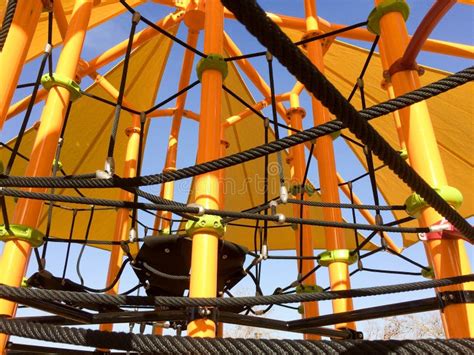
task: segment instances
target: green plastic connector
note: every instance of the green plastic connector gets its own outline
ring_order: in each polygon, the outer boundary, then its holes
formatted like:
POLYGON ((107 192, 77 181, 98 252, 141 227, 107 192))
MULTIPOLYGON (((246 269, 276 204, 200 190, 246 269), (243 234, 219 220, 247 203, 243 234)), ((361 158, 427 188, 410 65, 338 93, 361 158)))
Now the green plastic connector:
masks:
POLYGON ((393 12, 400 12, 402 15, 405 21, 408 19, 410 11, 408 4, 403 0, 385 0, 373 9, 369 15, 368 20, 367 29, 371 32, 375 34, 380 35, 380 21, 383 16, 388 13, 393 12))
POLYGON ((41 79, 41 82, 44 88, 49 91, 53 86, 59 86, 67 89, 70 93, 70 101, 74 101, 78 99, 82 96, 80 86, 75 81, 60 74, 55 73, 51 77, 48 72, 47 74, 43 75, 41 79))
POLYGON ((227 63, 222 55, 216 54, 208 54, 208 56, 200 60, 197 65, 196 69, 197 75, 199 80, 202 81, 202 73, 206 70, 210 69, 219 71, 221 73, 223 80, 225 79, 228 74, 228 68, 227 63))
POLYGON ((305 306, 301 305, 299 306, 298 307, 298 312, 299 314, 304 315, 304 307, 305 306))
POLYGON ((29 243, 33 247, 38 247, 42 245, 44 236, 41 232, 33 228, 27 226, 15 224, 10 224, 8 231, 5 225, 0 225, 0 241, 17 240, 21 240, 29 243))
POLYGON ((160 236, 161 235, 165 235, 166 236, 171 235, 171 231, 170 227, 167 227, 159 231, 160 236))
POLYGON ((313 293, 324 292, 324 289, 321 287, 317 285, 307 285, 301 284, 297 286, 295 290, 297 294, 308 293, 313 293))
MULTIPOLYGON (((303 189, 301 184, 295 184, 291 186, 290 187, 289 191, 292 195, 297 196, 301 194, 303 189)), ((314 187, 308 184, 305 184, 304 188, 304 192, 308 194, 308 196, 312 196, 313 195, 315 191, 314 187)))
POLYGON ((23 277, 22 280, 20 287, 28 287, 28 279, 27 277, 23 277))
MULTIPOLYGON (((462 193, 457 189, 453 187, 447 186, 441 186, 434 189, 446 202, 456 209, 457 209, 462 205, 463 199, 462 193)), ((417 193, 413 193, 405 200, 406 211, 408 215, 415 218, 419 217, 423 210, 429 207, 428 203, 419 195, 417 193)))
POLYGON ((317 263, 321 266, 328 267, 331 263, 336 262, 343 262, 349 265, 354 264, 357 260, 357 254, 351 254, 350 250, 346 249, 336 249, 338 250, 325 251, 318 255, 319 258, 317 263))
POLYGON ((408 153, 406 149, 402 149, 400 150, 399 151, 400 156, 403 160, 407 160, 409 156, 408 157, 408 153))
POLYGON ((425 278, 429 279, 433 279, 435 278, 434 271, 431 267, 427 270, 423 268, 421 271, 421 275, 425 278))
POLYGON ((341 133, 341 130, 338 131, 334 132, 333 132, 328 135, 332 138, 333 141, 340 137, 341 133))
MULTIPOLYGON (((57 169, 60 170, 63 168, 63 165, 61 161, 58 161, 57 164, 57 169)), ((53 159, 53 163, 52 165, 54 170, 54 166, 56 165, 56 159, 53 159)))
POLYGON ((210 215, 204 215, 199 217, 198 221, 188 220, 185 228, 188 236, 191 236, 197 233, 206 233, 204 232, 216 233, 221 238, 224 234, 226 229, 224 224, 222 222, 222 218, 218 216, 210 215))

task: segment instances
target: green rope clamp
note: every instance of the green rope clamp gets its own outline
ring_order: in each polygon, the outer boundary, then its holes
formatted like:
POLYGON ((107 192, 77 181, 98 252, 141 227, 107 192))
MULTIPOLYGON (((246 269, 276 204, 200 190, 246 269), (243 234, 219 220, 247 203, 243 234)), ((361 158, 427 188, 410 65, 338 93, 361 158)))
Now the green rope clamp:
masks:
POLYGON ((403 149, 399 150, 400 157, 404 160, 407 160, 409 157, 407 150, 408 149, 403 149))
POLYGON ((304 315, 304 307, 305 306, 302 305, 298 306, 298 310, 297 310, 299 314, 304 315))
POLYGON ((29 287, 28 283, 28 279, 27 277, 23 277, 21 282, 20 287, 29 287))
POLYGON ((228 74, 228 68, 227 63, 222 55, 218 54, 208 54, 207 57, 201 59, 198 63, 196 69, 197 74, 199 81, 202 81, 202 73, 206 70, 210 70, 210 69, 219 71, 221 73, 223 80, 225 79, 228 74))
POLYGON ((297 294, 310 293, 315 293, 324 292, 324 290, 321 286, 315 285, 309 285, 301 284, 297 286, 295 290, 297 294))
POLYGON ((171 235, 171 231, 170 227, 167 227, 161 230, 159 230, 159 235, 167 236, 171 235))
MULTIPOLYGON (((63 167, 63 165, 61 161, 58 161, 57 164, 57 169, 58 171, 62 169, 63 167)), ((52 163, 53 168, 53 170, 56 165, 56 159, 53 159, 53 165, 52 163)))
MULTIPOLYGON (((290 187, 290 193, 295 196, 297 196, 301 194, 303 189, 301 184, 295 184, 291 186, 290 187)), ((308 184, 305 184, 304 188, 304 192, 308 194, 308 196, 312 196, 313 195, 315 191, 314 187, 308 184)))
POLYGON ((358 258, 357 254, 351 254, 351 251, 348 249, 339 249, 335 250, 325 251, 318 255, 318 264, 321 266, 328 267, 331 263, 336 262, 343 262, 350 265, 356 262, 358 258))
MULTIPOLYGON (((447 186, 441 186, 434 189, 446 202, 456 209, 457 209, 462 205, 463 199, 462 193, 457 189, 453 187, 447 186)), ((406 211, 409 216, 416 218, 420 216, 423 210, 429 207, 428 203, 419 195, 417 193, 413 193, 405 200, 406 211)))
POLYGON ((435 277, 434 270, 430 267, 429 266, 428 270, 423 268, 421 271, 421 275, 425 278, 430 279, 435 279, 435 277))
POLYGON ((16 224, 10 224, 8 230, 5 225, 0 225, 0 241, 21 240, 29 243, 33 247, 38 247, 42 245, 44 236, 41 232, 33 228, 27 226, 16 224))
POLYGON ((198 221, 188 220, 185 227, 186 233, 189 237, 197 233, 206 233, 204 232, 216 233, 221 238, 224 234, 226 229, 224 225, 220 216, 208 215, 204 215, 199 217, 198 221))
POLYGON ((49 91, 52 87, 57 86, 62 87, 66 89, 70 92, 70 101, 74 101, 80 98, 82 95, 80 86, 73 80, 63 75, 55 73, 51 76, 47 73, 42 76, 41 81, 44 88, 49 91))
POLYGON ((385 0, 373 9, 369 15, 368 20, 367 29, 371 32, 375 34, 380 35, 380 21, 383 16, 388 13, 393 12, 400 12, 406 22, 407 18, 408 19, 410 11, 408 4, 403 0, 385 0))

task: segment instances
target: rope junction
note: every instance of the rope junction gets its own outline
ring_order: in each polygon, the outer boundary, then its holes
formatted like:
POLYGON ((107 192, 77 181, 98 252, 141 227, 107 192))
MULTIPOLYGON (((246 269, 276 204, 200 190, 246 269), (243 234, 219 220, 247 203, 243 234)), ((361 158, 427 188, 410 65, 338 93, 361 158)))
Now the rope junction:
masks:
MULTIPOLYGON (((131 351, 151 352, 268 353, 322 353, 348 351, 371 351, 468 353, 474 346, 473 340, 435 340, 368 342, 352 340, 340 340, 328 342, 226 339, 196 339, 185 337, 163 337, 126 333, 110 333, 59 326, 70 324, 95 324, 111 322, 149 322, 162 320, 189 321, 189 309, 204 307, 217 308, 217 320, 234 324, 255 325, 270 329, 317 334, 339 339, 358 339, 361 334, 347 330, 332 330, 323 326, 349 321, 438 309, 443 309, 443 303, 437 298, 414 301, 412 305, 400 304, 369 308, 343 314, 317 317, 302 324, 298 320, 286 322, 252 316, 247 314, 264 314, 274 306, 296 308, 287 304, 381 295, 449 286, 474 281, 474 274, 443 279, 343 291, 295 293, 296 287, 319 269, 321 265, 301 276, 302 262, 306 259, 321 261, 321 257, 269 255, 267 250, 269 228, 300 228, 299 244, 302 251, 303 234, 301 226, 306 225, 352 229, 357 247, 349 252, 357 257, 358 265, 351 275, 361 271, 417 276, 430 269, 388 247, 381 232, 426 233, 437 230, 429 227, 399 227, 403 222, 412 221, 411 217, 383 223, 380 211, 404 211, 406 205, 380 206, 374 172, 385 167, 390 168, 409 186, 458 229, 469 242, 474 243, 474 229, 433 190, 368 123, 368 121, 428 99, 474 80, 474 66, 406 94, 366 109, 363 78, 379 39, 377 35, 355 86, 346 100, 296 47, 306 43, 326 38, 367 25, 367 21, 292 43, 254 1, 221 1, 268 50, 244 55, 224 58, 227 62, 266 55, 270 79, 272 118, 268 118, 223 84, 223 90, 263 120, 265 135, 265 144, 223 158, 172 171, 142 176, 140 164, 136 178, 122 178, 115 175, 113 162, 115 144, 121 109, 141 117, 139 165, 142 159, 144 123, 148 115, 200 84, 199 79, 141 113, 123 104, 128 68, 136 27, 140 21, 203 58, 208 56, 161 28, 134 10, 125 0, 120 1, 133 16, 120 84, 119 95, 115 102, 81 90, 80 94, 114 107, 115 111, 106 160, 105 178, 94 173, 82 175, 68 175, 59 164, 67 118, 73 104, 70 103, 57 149, 51 177, 23 177, 10 175, 16 158, 29 159, 19 152, 46 66, 52 78, 52 12, 49 16, 48 45, 42 58, 35 83, 21 84, 17 88, 33 87, 30 102, 14 145, 0 144, 12 152, 6 168, 0 177, 0 201, 5 227, 9 226, 5 197, 23 198, 41 200, 48 204, 48 218, 42 253, 35 249, 39 272, 44 270, 48 242, 67 244, 61 282, 81 288, 81 292, 26 287, 18 288, 0 285, 0 297, 55 314, 59 316, 7 320, 0 318, 0 332, 40 340, 131 351), (129 209, 133 228, 140 224, 146 232, 157 231, 139 220, 137 211, 168 211, 183 218, 170 220, 171 225, 197 219, 202 214, 223 217, 226 224, 254 229, 254 250, 246 253, 254 259, 244 271, 255 282, 256 296, 206 298, 129 296, 134 291, 151 286, 141 283, 120 295, 103 294, 115 286, 129 263, 135 264, 128 245, 145 243, 146 237, 120 241, 107 241, 88 239, 95 213, 113 208, 129 209), (190 206, 142 191, 139 187, 181 180, 248 162, 265 157, 265 194, 263 203, 245 211, 216 210, 190 206), (368 172, 347 182, 351 193, 351 203, 328 203, 305 200, 305 189, 314 147, 314 139, 343 130, 350 130, 359 141, 343 135, 345 139, 363 148, 367 160, 368 172), (277 117, 272 58, 273 54, 302 84, 338 118, 334 121, 301 131, 279 122, 277 117), (281 186, 285 190, 281 155, 284 150, 308 142, 312 143, 299 198, 268 198, 268 156, 276 152, 281 186), (109 245, 122 247, 128 256, 111 284, 100 290, 86 286, 79 267, 85 246, 109 245), (264 296, 261 287, 262 263, 266 260, 299 260, 298 278, 291 285, 276 289, 272 295, 264 296), (376 269, 363 266, 362 260, 379 252, 386 252, 416 267, 418 272, 376 269), (303 206, 327 208, 346 208, 352 210, 353 223, 335 222, 303 218, 303 206), (69 211, 72 218, 69 238, 61 239, 50 235, 53 211, 56 207, 69 211), (133 201, 103 199, 88 197, 80 190, 87 188, 121 188, 134 194, 133 201), (367 176, 370 180, 374 205, 354 204, 351 185, 367 176), (71 244, 82 244, 76 266, 80 284, 66 279, 71 244), (83 240, 73 240, 74 224, 78 213, 89 212, 89 223, 83 240), (271 210, 273 205, 284 203, 299 205, 299 217, 282 216, 271 210), (357 223, 355 211, 361 209, 374 210, 379 223, 374 225, 357 223), (380 232, 381 247, 361 255, 361 250, 380 232), (363 109, 357 112, 349 102, 359 90, 363 109), (60 188, 72 188, 79 196, 59 195, 54 191, 60 188), (50 188, 50 193, 33 192, 13 188, 37 187, 50 188), (371 230, 371 234, 360 244, 358 236, 359 230, 371 230), (279 127, 293 132, 290 136, 279 137, 279 127), (373 163, 373 153, 385 164, 376 168, 373 163), (275 141, 269 142, 269 124, 273 124, 275 141), (246 311, 245 315, 225 311, 233 307, 246 311), (234 222, 242 220, 255 220, 255 226, 234 222), (158 306, 162 311, 137 311, 158 306), (86 208, 72 207, 66 204, 90 205, 86 208), (268 306, 265 310, 255 311, 254 306, 268 306), (94 315, 84 309, 103 310, 94 315), (133 307, 138 309, 132 313, 126 310, 133 307), (138 201, 139 197, 151 202, 138 201)), ((3 46, 15 9, 16 1, 10 0, 0 34, 0 51, 3 46)), ((189 275, 168 275, 148 265, 149 272, 176 280, 189 280, 189 275)), ((170 228, 169 234, 177 234, 179 238, 186 238, 183 230, 170 228)), ((223 291, 231 296, 229 287, 223 291)))

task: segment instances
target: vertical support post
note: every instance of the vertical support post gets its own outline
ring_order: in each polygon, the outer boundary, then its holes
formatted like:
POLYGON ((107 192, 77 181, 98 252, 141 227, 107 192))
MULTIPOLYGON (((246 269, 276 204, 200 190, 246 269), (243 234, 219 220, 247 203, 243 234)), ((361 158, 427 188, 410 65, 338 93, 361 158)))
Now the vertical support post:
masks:
MULTIPOLYGON (((202 74, 201 108, 199 134, 199 143, 197 163, 201 163, 219 158, 221 149, 220 143, 221 135, 221 106, 223 74, 217 69, 206 69, 202 74)), ((217 289, 217 272, 218 232, 213 230, 199 232, 199 228, 192 236, 192 252, 190 290, 190 297, 216 297, 217 289)), ((204 45, 204 52, 223 55, 223 7, 220 0, 207 0, 205 4, 204 45)), ((219 171, 196 176, 195 183, 196 198, 195 202, 202 205, 206 208, 219 208, 219 171)), ((215 337, 216 329, 216 323, 209 319, 195 319, 188 324, 188 335, 195 337, 215 337)))
MULTIPOLYGON (((334 152, 332 140, 331 136, 325 136, 317 139, 316 144, 316 150, 318 157, 318 168, 320 177, 321 195, 323 202, 339 203, 340 201, 338 190, 334 152)), ((343 290, 350 289, 350 281, 347 263, 335 261, 330 263, 329 267, 331 290, 343 290)), ((306 25, 307 35, 312 35, 320 33, 316 10, 316 6, 314 0, 305 0, 306 25)), ((346 249, 346 245, 342 229, 327 227, 325 231, 327 250, 346 249)), ((314 41, 307 44, 308 57, 318 68, 322 72, 324 72, 323 53, 322 46, 319 41, 314 41)), ((313 116, 315 125, 319 125, 330 121, 329 113, 325 107, 319 101, 312 97, 313 116)), ((336 313, 353 310, 352 299, 347 299, 336 300, 332 301, 334 313, 336 313)), ((342 217, 340 209, 336 208, 323 208, 324 220, 342 222, 342 217)), ((348 328, 355 329, 355 322, 335 325, 338 328, 348 328)))
POLYGON ((34 34, 43 6, 42 0, 18 0, 16 9, 7 38, 6 39, 3 49, 0 54, 0 131, 5 121, 9 106, 14 94, 34 34))
MULTIPOLYGON (((296 145, 290 149, 291 163, 291 178, 293 182, 302 185, 305 177, 306 163, 305 158, 304 145, 296 145)), ((297 256, 314 256, 313 239, 312 240, 311 226, 307 225, 301 225, 295 232, 295 239, 297 256), (300 236, 302 239, 302 248, 300 245, 300 236), (300 228, 304 229, 300 235, 300 228)), ((290 98, 290 108, 287 114, 292 128, 299 130, 303 130, 302 121, 306 114, 304 109, 300 105, 298 94, 291 93, 290 98)), ((304 309, 303 318, 317 317, 319 314, 318 302, 306 302, 302 304, 304 309)), ((300 260, 297 260, 297 264, 302 266, 300 272, 303 277, 314 269, 314 260, 304 259, 300 265, 300 260)), ((309 218, 309 212, 307 206, 302 206, 294 204, 294 210, 295 216, 300 214, 300 208, 303 208, 303 218, 309 218)), ((304 285, 316 286, 316 275, 314 273, 301 282, 304 285)), ((312 334, 304 334, 306 340, 321 340, 320 336, 312 334)), ((304 188, 301 192, 304 200, 304 188)))
MULTIPOLYGON (((400 117, 404 141, 405 141, 411 166, 431 185, 435 187, 447 185, 447 181, 426 102, 423 101, 404 109, 400 110, 400 117)), ((433 239, 424 242, 426 252, 437 278, 451 277, 471 273, 469 262, 463 240, 441 239, 433 239)), ((379 47, 385 63, 389 68, 398 59, 402 57, 409 40, 405 22, 400 12, 394 11, 383 15, 380 20, 381 42, 379 47)), ((474 337, 474 322, 472 318, 474 311, 474 304, 470 303, 463 304, 452 304, 445 307, 443 321, 446 336, 450 338, 474 337)), ((391 81, 395 95, 398 96, 421 87, 417 70, 406 70, 392 74, 391 81)), ((430 226, 439 222, 442 218, 433 208, 427 208, 422 213, 419 219, 420 226, 430 226)), ((474 290, 472 283, 442 288, 437 291, 460 290, 474 290)), ((379 4, 383 1, 376 0, 375 5, 379 4)))
MULTIPOLYGON (((41 118, 41 124, 37 133, 25 176, 50 176, 51 168, 65 115, 70 99, 70 92, 63 87, 55 86, 50 90, 41 118)), ((93 0, 76 0, 72 16, 62 51, 57 64, 56 73, 69 78, 75 77, 80 56, 91 12, 93 0)), ((28 243, 16 240, 5 242, 3 254, 0 263, 0 283, 12 286, 19 286, 27 268, 31 247, 28 243)), ((13 223, 26 225, 36 229, 43 204, 41 200, 19 199, 14 214, 13 223)), ((0 315, 13 316, 16 310, 16 304, 5 300, 0 300, 0 315)), ((6 335, 0 335, 0 353, 4 350, 7 339, 6 335)), ((44 192, 45 189, 28 189, 28 191, 44 192)))

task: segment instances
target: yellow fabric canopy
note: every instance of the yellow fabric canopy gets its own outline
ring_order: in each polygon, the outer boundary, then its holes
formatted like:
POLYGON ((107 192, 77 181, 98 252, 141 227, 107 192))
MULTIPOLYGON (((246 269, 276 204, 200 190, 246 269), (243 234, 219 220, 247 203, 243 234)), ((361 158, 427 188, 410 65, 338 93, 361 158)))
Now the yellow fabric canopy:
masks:
MULTIPOLYGON (((114 107, 85 96, 74 102, 68 119, 60 161, 66 174, 81 174, 93 172, 104 167, 111 127, 114 114, 114 107)), ((134 106, 135 110, 144 110, 152 106, 155 100, 172 43, 166 36, 158 35, 133 52, 130 59, 125 96, 134 106)), ((116 210, 97 207, 89 236, 89 240, 112 240, 115 223, 116 210)), ((50 235, 54 237, 69 238, 73 212, 70 208, 83 209, 89 206, 58 203, 69 209, 54 208, 50 235)), ((122 175, 127 141, 126 128, 131 125, 131 115, 122 110, 115 148, 116 171, 118 175, 122 175)), ((90 214, 88 211, 77 212, 74 229, 72 235, 73 239, 84 239, 90 214)), ((81 191, 88 197, 118 199, 119 191, 115 189, 89 189, 81 191)), ((35 126, 27 131, 23 138, 20 153, 28 156, 32 148, 36 133, 35 126)), ((105 76, 118 89, 124 64, 120 63, 105 76)), ((27 162, 17 156, 11 175, 24 175, 27 162)), ((94 84, 86 92, 114 101, 99 85, 94 84)), ((39 222, 39 228, 44 234, 46 230, 47 218, 47 206, 45 206, 39 222)), ((3 148, 0 151, 0 161, 7 162, 10 156, 10 150, 3 148)), ((8 197, 7 204, 10 220, 14 210, 14 200, 8 197)), ((57 189, 55 193, 79 196, 74 190, 70 189, 66 192, 57 189)), ((14 144, 15 139, 7 143, 11 148, 14 144)), ((171 33, 176 34, 177 27, 171 33)))

